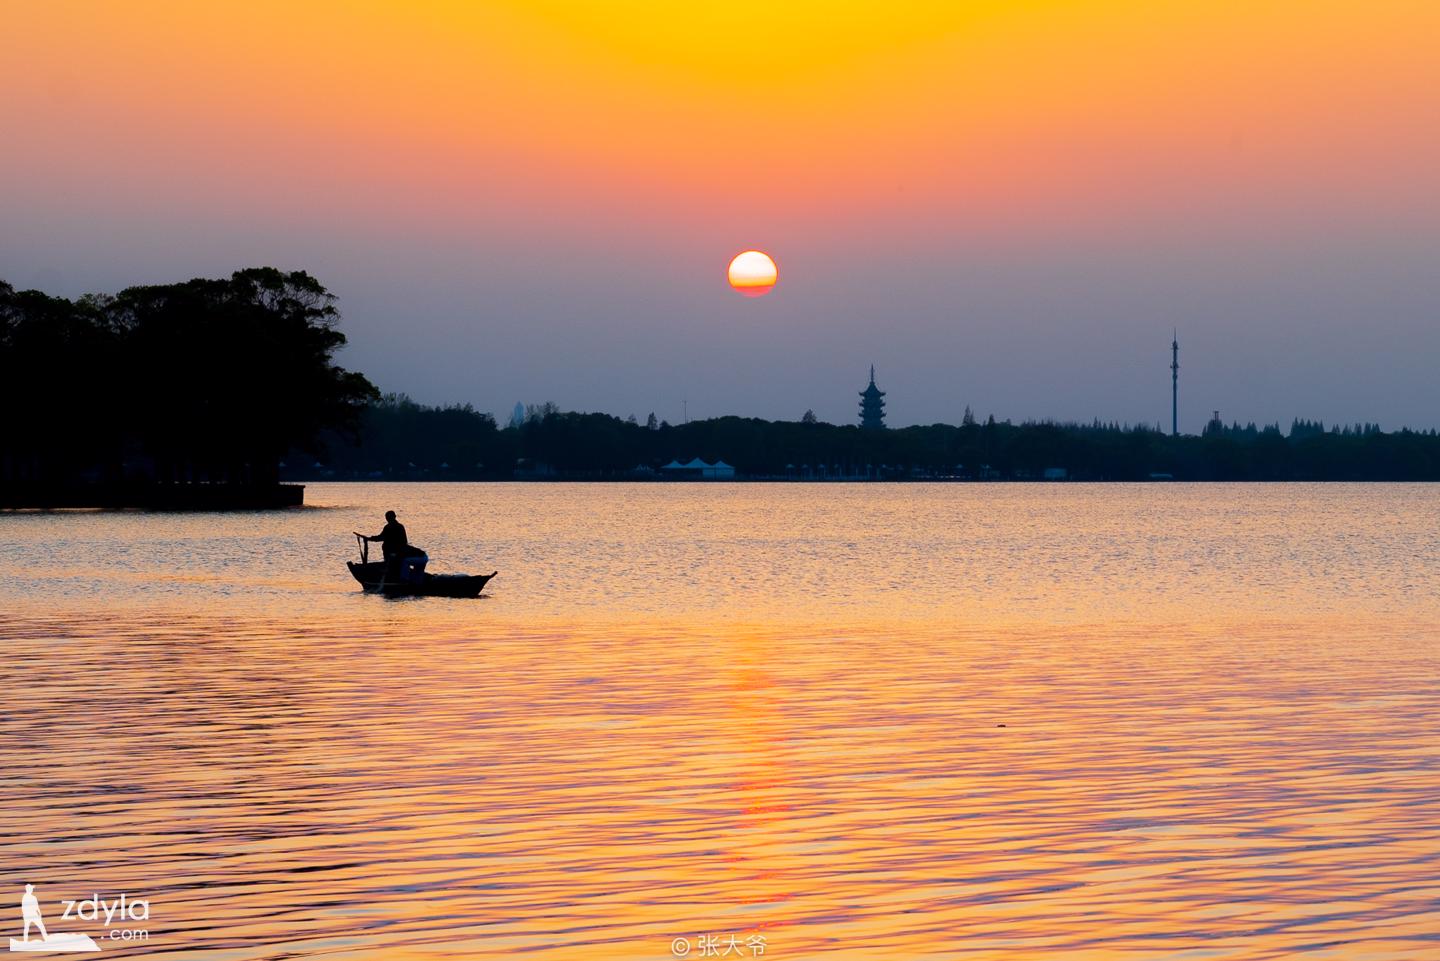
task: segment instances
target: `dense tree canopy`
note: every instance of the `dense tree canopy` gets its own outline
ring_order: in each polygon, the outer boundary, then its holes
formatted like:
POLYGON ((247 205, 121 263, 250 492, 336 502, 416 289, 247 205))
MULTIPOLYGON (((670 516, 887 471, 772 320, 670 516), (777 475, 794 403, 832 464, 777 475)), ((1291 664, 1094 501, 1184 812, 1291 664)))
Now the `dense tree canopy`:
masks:
MULTIPOLYGON (((533 405, 504 430, 497 429, 494 418, 467 407, 430 408, 393 395, 367 410, 358 446, 335 440, 320 476, 404 478, 499 478, 524 477, 624 478, 648 476, 670 460, 724 460, 749 477, 801 478, 812 477, 1039 479, 1058 467, 1071 480, 1141 480, 1167 476, 1182 480, 1440 480, 1440 439, 1432 432, 1382 432, 1376 424, 1326 428, 1323 424, 1297 420, 1288 437, 1275 425, 1265 427, 1211 424, 1202 435, 1173 437, 1152 427, 1105 424, 981 422, 967 412, 959 426, 940 424, 882 431, 824 424, 808 418, 784 423, 728 416, 676 426, 661 421, 650 427, 602 414, 561 412, 553 404, 533 405)), ((317 476, 317 471, 301 469, 294 476, 317 476)))
POLYGON ((195 279, 183 283, 129 288, 115 295, 90 296, 74 301, 0 284, 0 381, 19 404, 0 443, 4 480, 59 485, 142 478, 162 481, 195 480, 253 483, 274 481, 279 458, 290 448, 312 445, 323 428, 351 431, 376 391, 364 377, 334 365, 334 352, 344 344, 333 295, 307 273, 257 268, 236 272, 229 279, 195 279))

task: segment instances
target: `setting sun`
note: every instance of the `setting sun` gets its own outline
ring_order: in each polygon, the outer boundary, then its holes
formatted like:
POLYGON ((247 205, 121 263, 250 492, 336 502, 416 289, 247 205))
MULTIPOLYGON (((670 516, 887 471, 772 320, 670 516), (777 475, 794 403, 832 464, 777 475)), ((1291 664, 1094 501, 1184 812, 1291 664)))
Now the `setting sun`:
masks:
POLYGON ((775 261, 766 253, 756 250, 747 250, 737 255, 730 263, 728 269, 728 279, 731 286, 742 294, 752 297, 763 296, 773 289, 779 277, 775 261))

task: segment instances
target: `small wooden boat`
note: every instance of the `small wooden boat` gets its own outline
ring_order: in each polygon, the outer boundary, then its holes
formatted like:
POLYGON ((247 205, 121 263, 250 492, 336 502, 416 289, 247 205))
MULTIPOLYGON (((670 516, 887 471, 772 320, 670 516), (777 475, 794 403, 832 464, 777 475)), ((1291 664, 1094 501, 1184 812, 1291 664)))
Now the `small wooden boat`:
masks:
POLYGON ((383 561, 368 562, 368 543, 361 540, 361 563, 347 562, 347 567, 366 592, 383 594, 388 597, 425 596, 438 596, 462 598, 477 598, 486 585, 499 571, 486 575, 440 575, 424 573, 419 581, 406 581, 395 578, 386 579, 387 564, 383 561))

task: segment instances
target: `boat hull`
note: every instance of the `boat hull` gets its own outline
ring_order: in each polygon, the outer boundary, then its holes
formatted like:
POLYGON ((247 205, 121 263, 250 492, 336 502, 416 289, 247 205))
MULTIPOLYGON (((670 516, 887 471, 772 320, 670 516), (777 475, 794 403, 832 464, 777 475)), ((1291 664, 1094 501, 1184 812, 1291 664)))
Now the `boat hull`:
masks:
POLYGON ((385 562, 363 563, 346 562, 350 572, 366 592, 383 594, 388 597, 433 596, 464 598, 478 597, 486 585, 498 572, 485 575, 441 575, 425 574, 423 581, 416 583, 385 580, 385 562))

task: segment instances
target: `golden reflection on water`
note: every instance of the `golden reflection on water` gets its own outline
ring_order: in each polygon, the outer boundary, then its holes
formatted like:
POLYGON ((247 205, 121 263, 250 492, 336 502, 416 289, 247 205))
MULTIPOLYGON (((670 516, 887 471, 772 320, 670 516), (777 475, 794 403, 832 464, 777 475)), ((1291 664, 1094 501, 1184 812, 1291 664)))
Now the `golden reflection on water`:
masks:
POLYGON ((1344 658, 1312 632, 1079 634, 974 633, 830 635, 628 629, 471 637, 327 630, 179 619, 106 631, 64 620, 6 626, 3 859, 13 883, 33 877, 46 889, 146 892, 154 903, 151 949, 182 957, 663 957, 675 935, 764 932, 770 957, 1218 958, 1426 958, 1440 925, 1435 824, 1439 792, 1434 649, 1405 636, 1354 633, 1344 658))
MULTIPOLYGON (((229 562, 229 537, 305 545, 353 522, 346 510, 220 521, 219 547, 184 518, 118 515, 3 519, 51 548, 27 602, 11 591, 0 626, 0 862, 8 889, 35 882, 52 927, 95 934, 108 955, 189 958, 445 958, 668 959, 674 937, 764 935, 766 958, 1154 961, 1304 958, 1421 961, 1440 953, 1440 648, 1432 603, 1415 594, 1436 561, 1418 555, 1431 495, 1402 489, 1367 528, 1349 518, 1302 545, 1273 515, 1246 543, 1288 538, 1296 558, 1328 558, 1329 569, 1252 570, 1251 583, 1281 583, 1289 614, 1232 581, 1284 552, 1216 554, 1206 574, 1192 546, 1166 568, 1118 579, 1080 573, 1112 566, 1127 507, 1066 491, 1065 522, 1046 535, 1023 491, 1002 491, 1016 524, 988 557, 1011 594, 976 604, 948 599, 946 576, 899 569, 894 590, 840 588, 817 542, 850 538, 881 572, 915 554, 913 526, 886 539, 866 529, 809 534, 813 555, 744 595, 718 584, 732 609, 719 613, 703 590, 670 577, 668 615, 623 576, 624 557, 647 569, 658 553, 707 576, 750 551, 758 566, 776 563, 770 542, 829 519, 826 506, 768 505, 771 529, 748 526, 758 492, 727 509, 680 498, 671 527, 705 531, 721 562, 654 539, 664 520, 650 516, 629 541, 598 519, 590 555, 621 591, 608 611, 589 597, 555 605, 564 576, 537 546, 536 570, 510 563, 482 601, 385 603, 276 557, 229 562), (153 901, 147 945, 104 942, 104 926, 54 922, 60 899, 124 891, 153 901), (120 528, 145 538, 150 559, 88 574, 77 559, 120 528), (122 584, 148 567, 156 581, 144 605, 70 592, 56 583, 122 584), (1051 543, 1047 564, 1070 575, 1071 597, 1024 600, 1051 576, 1006 552, 1051 543), (236 593, 216 599, 189 579, 230 568, 236 593), (1148 622, 1142 597, 1105 597, 1104 584, 1123 592, 1169 584, 1148 622)), ((1268 516, 1274 505, 1219 501, 1182 511, 1176 536, 1130 520, 1134 540, 1205 538, 1206 515, 1268 516)), ((934 542, 986 551, 985 540, 939 530, 934 542)), ((489 526, 521 541, 506 525, 552 525, 519 511, 489 526)), ((950 565, 973 575, 985 560, 971 555, 950 565)))

